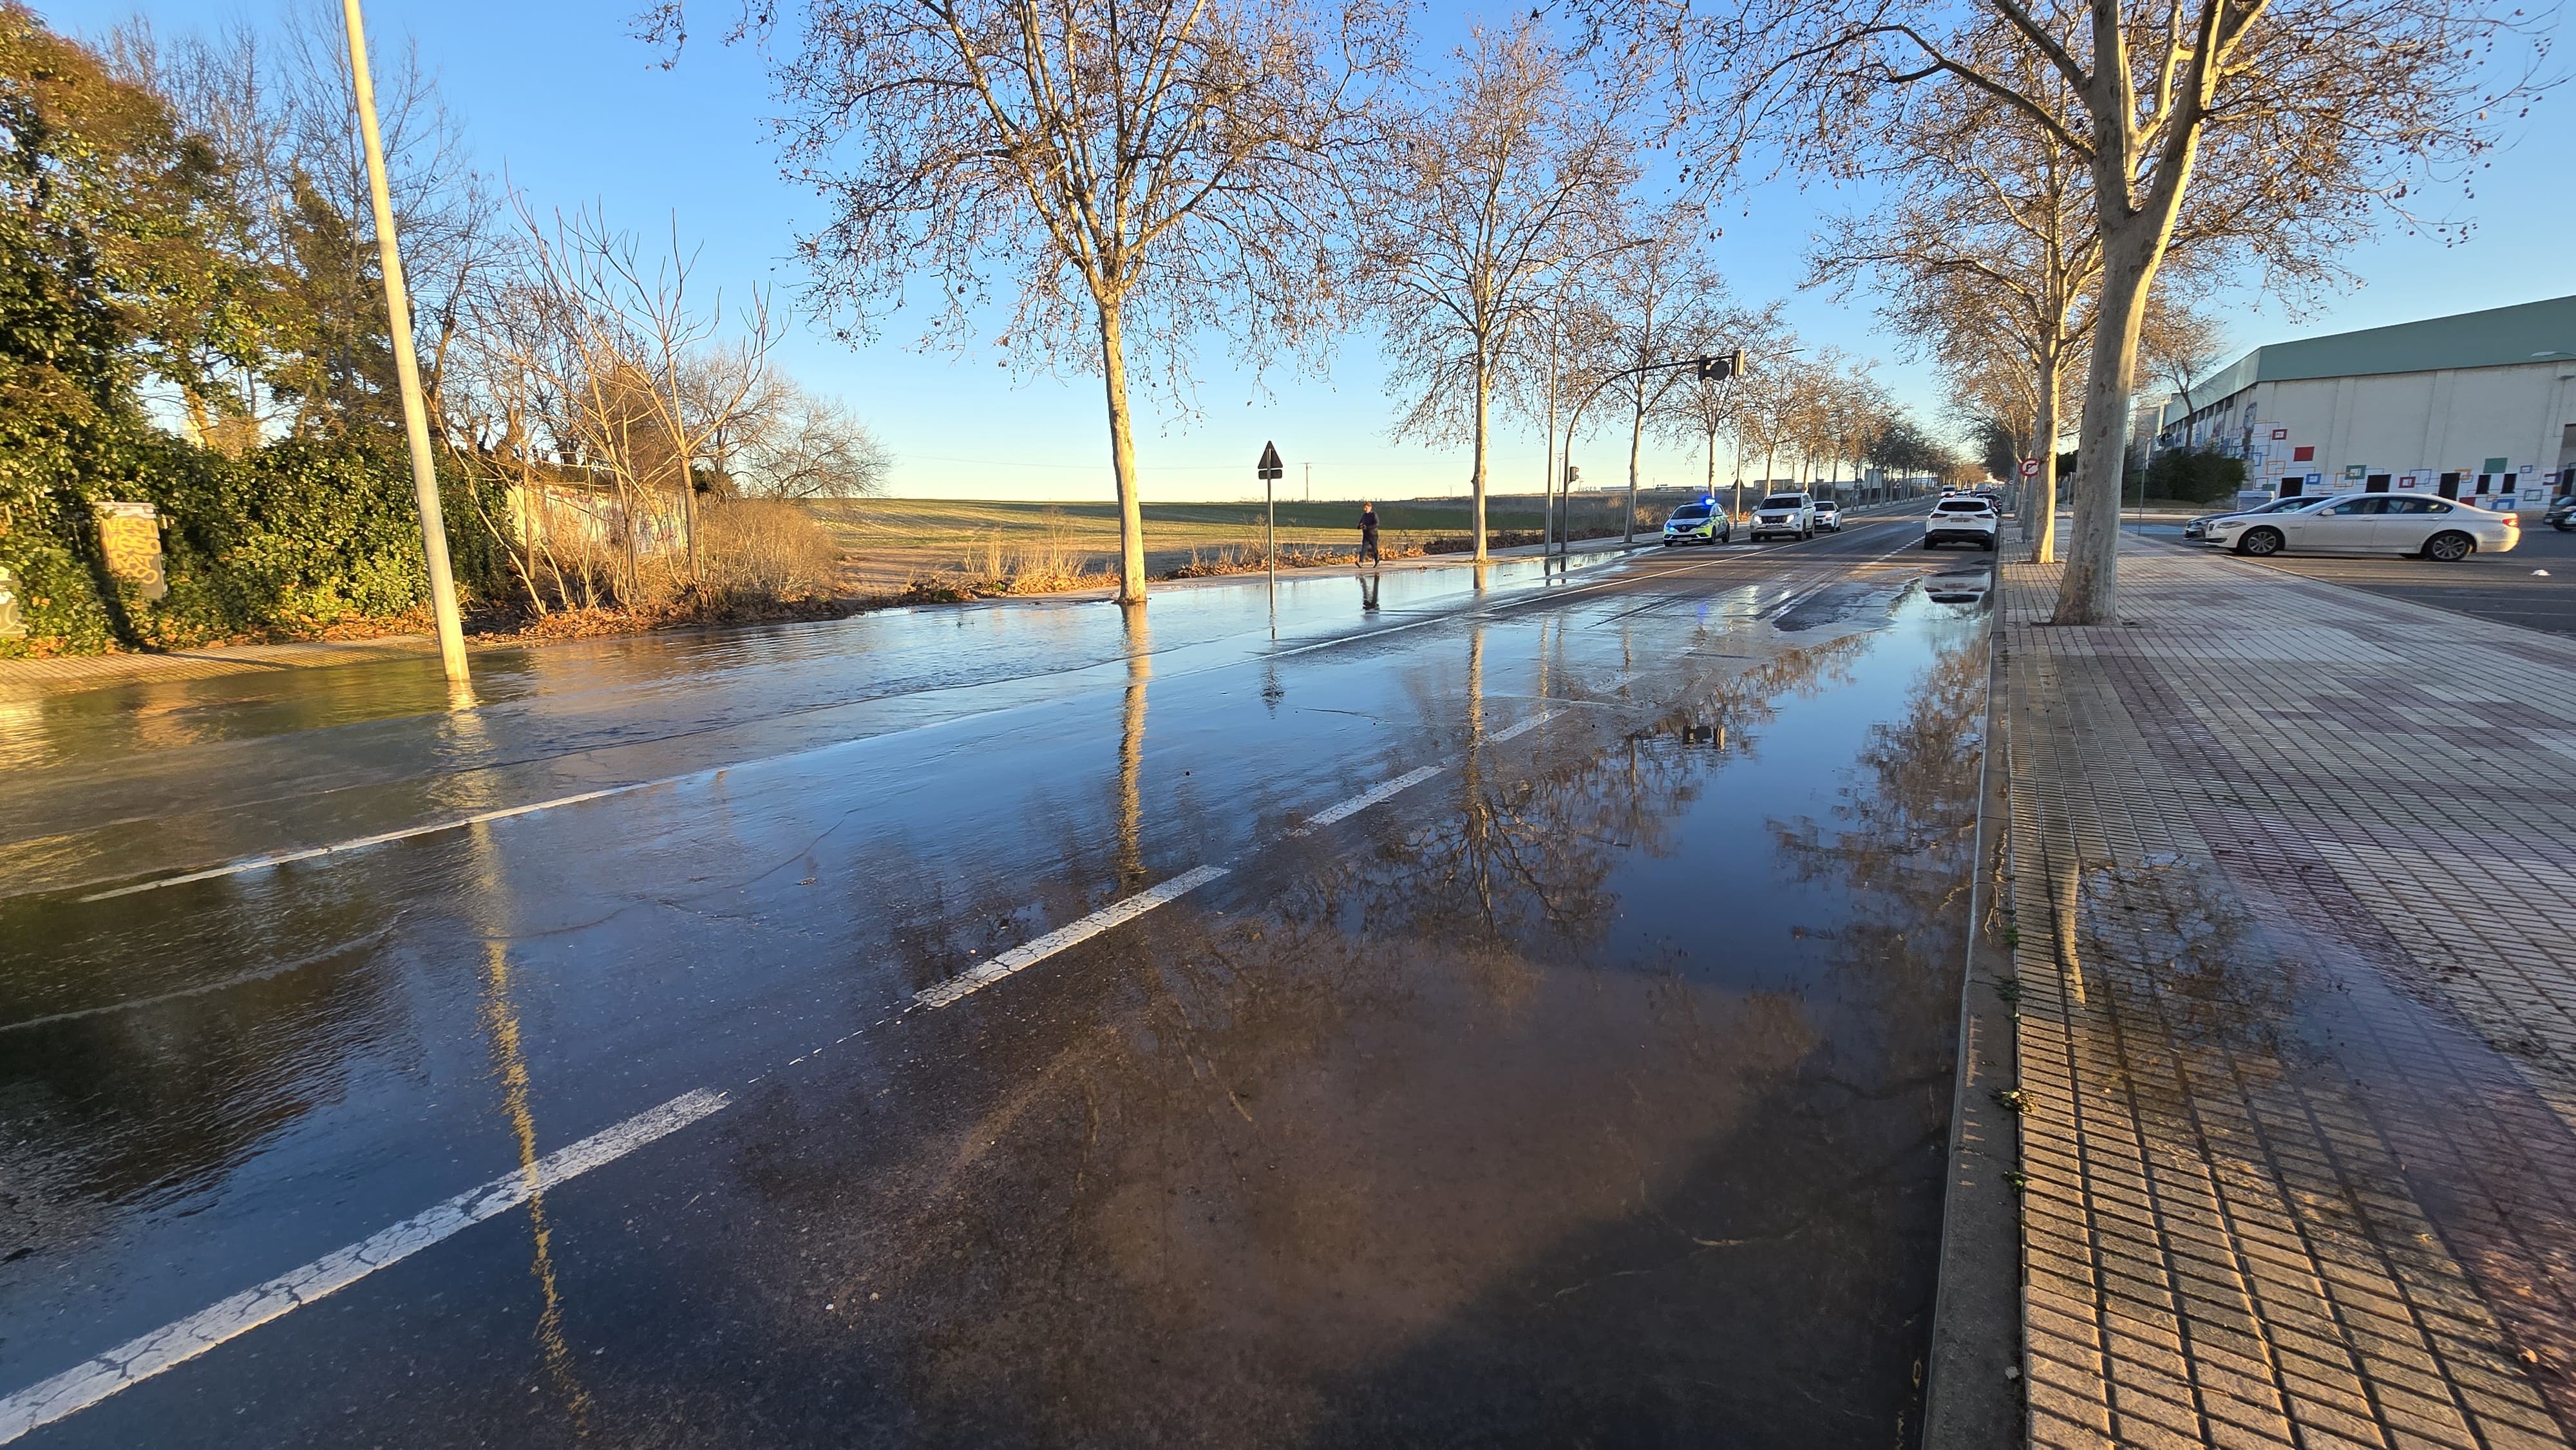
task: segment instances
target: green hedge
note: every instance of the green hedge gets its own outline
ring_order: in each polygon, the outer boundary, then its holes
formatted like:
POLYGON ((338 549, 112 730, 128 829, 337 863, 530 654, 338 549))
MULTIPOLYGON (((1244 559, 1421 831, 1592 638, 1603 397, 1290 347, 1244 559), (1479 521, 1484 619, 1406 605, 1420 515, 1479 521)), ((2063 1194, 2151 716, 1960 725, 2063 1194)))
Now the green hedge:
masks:
MULTIPOLYGON (((97 652, 112 647, 180 647, 220 640, 306 638, 339 623, 400 618, 426 601, 425 578, 407 457, 399 437, 289 438, 270 443, 239 461, 147 428, 91 455, 77 483, 21 499, 0 539, 0 560, 20 576, 29 639, 0 642, 0 652, 97 652), (87 505, 107 499, 151 502, 160 514, 168 595, 152 604, 107 586, 87 505)), ((471 511, 459 480, 442 477, 442 493, 459 589, 469 600, 494 594, 507 563, 471 511)))
POLYGON ((2245 484, 2246 472, 2243 460, 2205 451, 2174 449, 2155 453, 2147 471, 2146 487, 2148 497, 2175 499, 2198 503, 2230 501, 2245 484))

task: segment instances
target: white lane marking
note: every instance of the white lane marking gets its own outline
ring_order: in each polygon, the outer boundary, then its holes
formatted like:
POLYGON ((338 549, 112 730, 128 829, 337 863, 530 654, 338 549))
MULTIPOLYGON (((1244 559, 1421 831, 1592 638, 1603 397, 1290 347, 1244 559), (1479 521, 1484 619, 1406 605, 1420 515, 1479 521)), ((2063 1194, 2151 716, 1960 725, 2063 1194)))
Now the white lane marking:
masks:
POLYGON ((364 849, 403 840, 615 796, 670 783, 685 777, 632 783, 462 817, 298 851, 242 859, 190 873, 159 878, 81 896, 77 901, 86 904, 173 886, 364 849))
POLYGON ((1497 742, 1508 741, 1565 713, 1563 709, 1547 709, 1534 714, 1511 726, 1491 734, 1488 738, 1497 742))
POLYGON ((534 1196, 688 1126, 724 1108, 730 1100, 722 1093, 701 1088, 554 1152, 527 1169, 506 1174, 354 1244, 116 1348, 0 1400, 0 1443, 7 1443, 176 1366, 479 1223, 521 1205, 534 1196))
POLYGON ((1224 868, 1202 865, 980 964, 958 976, 915 994, 914 1006, 929 1009, 941 1008, 1102 932, 1134 918, 1226 874, 1224 868))
POLYGON ((1419 768, 1387 781, 1369 790, 1326 809, 1309 818, 1304 825, 1286 833, 1292 838, 1305 836, 1315 830, 1338 822, 1440 773, 1442 766, 1433 765, 1419 768))
MULTIPOLYGON (((1490 733, 1487 738, 1495 743, 1509 741, 1566 713, 1566 708, 1560 707, 1542 710, 1504 729, 1490 733)), ((1646 670, 1641 669, 1622 673, 1611 678, 1603 687, 1605 692, 1622 688, 1646 674, 1646 670)))

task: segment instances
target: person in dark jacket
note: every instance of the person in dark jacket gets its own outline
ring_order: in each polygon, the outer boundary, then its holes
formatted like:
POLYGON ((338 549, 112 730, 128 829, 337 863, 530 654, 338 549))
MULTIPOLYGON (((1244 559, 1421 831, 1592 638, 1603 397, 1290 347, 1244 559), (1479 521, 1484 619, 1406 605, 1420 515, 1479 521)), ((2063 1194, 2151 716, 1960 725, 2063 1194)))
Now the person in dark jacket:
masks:
POLYGON ((1360 523, 1361 540, 1359 561, 1373 564, 1381 562, 1380 557, 1378 516, 1372 503, 1364 502, 1360 523))

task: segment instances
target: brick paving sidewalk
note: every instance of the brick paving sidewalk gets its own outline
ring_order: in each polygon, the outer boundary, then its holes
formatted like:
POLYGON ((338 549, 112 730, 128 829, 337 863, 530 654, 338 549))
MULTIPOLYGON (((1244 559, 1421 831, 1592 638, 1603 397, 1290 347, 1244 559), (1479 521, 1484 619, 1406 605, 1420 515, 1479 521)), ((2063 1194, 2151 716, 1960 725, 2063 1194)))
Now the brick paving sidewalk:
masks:
POLYGON ((2049 628, 2055 569, 2023 564, 2002 569, 2023 1117, 2026 1370, 2035 1445, 2523 1446, 2576 1444, 2576 909, 2561 893, 2576 859, 2576 643, 2319 584, 2226 559, 2135 541, 2123 546, 2123 627, 2049 628))

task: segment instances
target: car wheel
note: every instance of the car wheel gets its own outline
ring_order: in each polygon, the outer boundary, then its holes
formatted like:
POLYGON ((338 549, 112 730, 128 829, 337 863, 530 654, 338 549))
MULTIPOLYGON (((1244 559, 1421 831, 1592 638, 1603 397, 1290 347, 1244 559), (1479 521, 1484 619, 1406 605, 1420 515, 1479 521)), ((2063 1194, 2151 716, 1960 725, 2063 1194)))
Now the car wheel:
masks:
POLYGON ((2475 550, 2474 540, 2467 534, 2455 531, 2447 531, 2433 536, 2422 546, 2421 555, 2426 559, 2439 562, 2457 562, 2466 558, 2475 550))
POLYGON ((1931 550, 1937 547, 1936 543, 1937 542, 1927 537, 1923 542, 1922 547, 1927 550, 1931 550))
POLYGON ((2237 553, 2255 557, 2266 557, 2279 553, 2282 549, 2285 541, 2280 532, 2274 528, 2265 527, 2249 530, 2238 542, 2237 553))
POLYGON ((1989 538, 1982 541, 1981 547, 1988 552, 1993 552, 1997 546, 1995 540, 1989 538))

